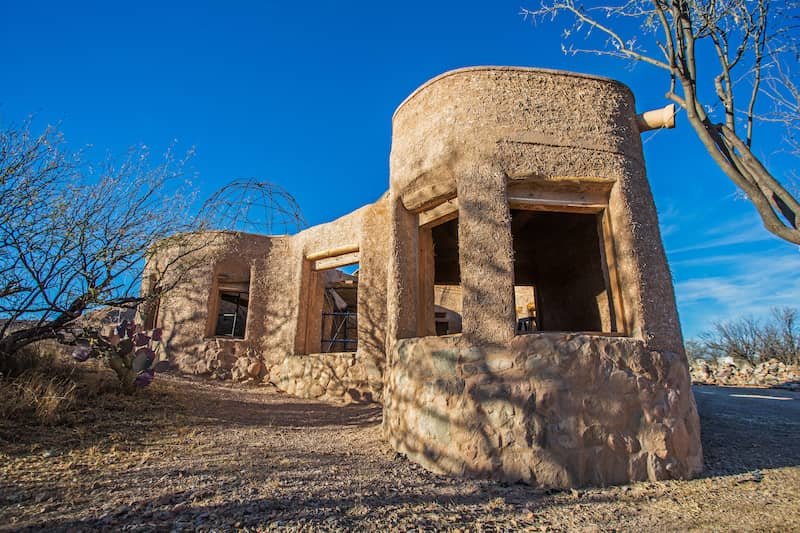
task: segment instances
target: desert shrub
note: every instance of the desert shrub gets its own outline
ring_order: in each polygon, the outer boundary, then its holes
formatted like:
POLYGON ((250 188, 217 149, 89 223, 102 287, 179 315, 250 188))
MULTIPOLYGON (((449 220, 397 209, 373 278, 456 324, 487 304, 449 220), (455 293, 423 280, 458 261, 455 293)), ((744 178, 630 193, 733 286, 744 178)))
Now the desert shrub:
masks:
POLYGON ((22 420, 47 424, 56 422, 76 403, 78 387, 73 376, 74 370, 58 364, 56 354, 37 345, 29 345, 12 356, 4 358, 0 376, 0 418, 11 420, 22 420))
POLYGON ((13 419, 27 418, 40 423, 50 423, 57 422, 66 410, 75 404, 77 386, 74 381, 58 377, 50 377, 40 372, 28 372, 0 385, 0 418, 13 419))
POLYGON ((715 360, 726 356, 754 365, 770 359, 775 359, 786 364, 800 364, 800 313, 797 308, 774 308, 766 319, 759 319, 749 316, 714 323, 711 330, 701 334, 699 340, 691 340, 686 343, 687 356, 691 359, 715 360))

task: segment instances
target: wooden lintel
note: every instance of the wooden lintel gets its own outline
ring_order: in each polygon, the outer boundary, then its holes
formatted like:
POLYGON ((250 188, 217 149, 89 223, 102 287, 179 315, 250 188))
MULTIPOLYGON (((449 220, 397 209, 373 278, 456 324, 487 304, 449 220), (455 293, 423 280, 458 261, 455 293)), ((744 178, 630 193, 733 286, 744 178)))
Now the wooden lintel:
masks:
POLYGON ((517 197, 509 197, 508 200, 510 209, 515 209, 535 211, 562 212, 589 213, 601 213, 606 207, 605 203, 567 201, 517 197))
POLYGON ((427 211, 425 211, 419 214, 419 227, 426 228, 441 224, 450 220, 457 218, 458 214, 458 202, 457 198, 453 198, 427 211))
POLYGON ((306 259, 310 261, 314 261, 331 257, 343 255, 354 252, 358 252, 359 248, 358 245, 350 245, 346 246, 342 246, 335 248, 328 249, 307 254, 306 259))
POLYGON ((580 212, 597 213, 601 212, 608 204, 608 191, 588 190, 581 191, 545 190, 534 188, 527 189, 517 188, 508 191, 508 197, 509 207, 513 209, 548 211, 580 212))
POLYGON ((514 174, 509 174, 509 181, 508 185, 509 191, 519 188, 534 187, 540 189, 545 188, 553 190, 576 190, 581 191, 586 190, 609 191, 617 181, 616 179, 593 176, 544 176, 533 173, 521 172, 514 174))
POLYGON ((357 263, 359 262, 360 256, 359 250, 349 253, 317 260, 312 262, 312 270, 316 271, 332 269, 357 263))
POLYGON ((426 186, 406 191, 401 197, 403 205, 408 211, 415 213, 420 213, 424 211, 429 210, 435 206, 456 196, 456 187, 455 180, 450 180, 445 182, 436 182, 426 186))

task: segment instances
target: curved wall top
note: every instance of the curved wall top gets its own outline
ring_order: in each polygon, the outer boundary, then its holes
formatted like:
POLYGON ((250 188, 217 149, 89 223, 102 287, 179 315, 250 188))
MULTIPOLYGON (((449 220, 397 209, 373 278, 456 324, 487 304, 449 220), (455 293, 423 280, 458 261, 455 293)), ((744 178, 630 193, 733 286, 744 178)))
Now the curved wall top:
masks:
POLYGON ((522 176, 585 176, 616 177, 624 173, 620 159, 642 164, 641 144, 635 122, 634 99, 630 89, 618 82, 609 79, 559 71, 512 67, 472 67, 445 73, 422 85, 399 106, 393 117, 393 138, 390 162, 390 187, 400 195, 406 208, 415 209, 422 198, 446 196, 455 192, 455 175, 475 165, 497 165, 511 178, 522 176))

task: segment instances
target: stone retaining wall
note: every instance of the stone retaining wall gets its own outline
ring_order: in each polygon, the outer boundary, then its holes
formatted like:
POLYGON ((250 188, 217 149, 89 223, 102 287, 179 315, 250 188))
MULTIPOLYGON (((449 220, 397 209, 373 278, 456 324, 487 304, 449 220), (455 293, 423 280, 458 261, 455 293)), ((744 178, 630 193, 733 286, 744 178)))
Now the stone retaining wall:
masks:
POLYGON ((740 362, 736 364, 699 360, 695 360, 690 367, 693 382, 701 384, 737 386, 775 387, 793 390, 800 390, 800 365, 788 365, 775 359, 770 359, 754 366, 748 363, 740 362))
POLYGON ((388 372, 386 393, 384 397, 384 431, 393 446, 427 468, 439 472, 525 482, 561 488, 594 484, 619 484, 633 481, 691 477, 702 469, 699 422, 691 390, 686 360, 674 353, 649 351, 641 340, 575 334, 545 333, 516 337, 508 344, 479 348, 468 345, 458 336, 398 340, 388 372))
POLYGON ((303 355, 293 355, 286 358, 280 364, 273 366, 270 372, 270 380, 276 387, 290 394, 303 398, 328 400, 342 402, 372 401, 372 393, 367 377, 367 370, 362 362, 358 361, 355 353, 346 352, 303 355))

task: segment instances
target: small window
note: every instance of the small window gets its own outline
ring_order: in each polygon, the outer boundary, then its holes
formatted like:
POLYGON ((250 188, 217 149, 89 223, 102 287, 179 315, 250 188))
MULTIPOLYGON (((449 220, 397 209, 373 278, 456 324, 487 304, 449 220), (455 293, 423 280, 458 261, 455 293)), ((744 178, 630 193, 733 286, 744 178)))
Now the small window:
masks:
POLYGON ((218 310, 215 331, 215 336, 224 336, 236 338, 244 338, 245 334, 249 296, 248 290, 227 290, 220 287, 218 310))
MULTIPOLYGON (((160 305, 160 299, 158 296, 154 296, 150 301, 145 304, 144 309, 143 328, 146 330, 151 330, 156 328, 158 323, 158 317, 160 305)), ((158 294, 160 291, 157 287, 155 294, 158 294)))
POLYGON ((516 333, 521 334, 537 331, 539 329, 536 317, 536 298, 535 287, 530 285, 515 285, 514 289, 515 295, 516 333))

